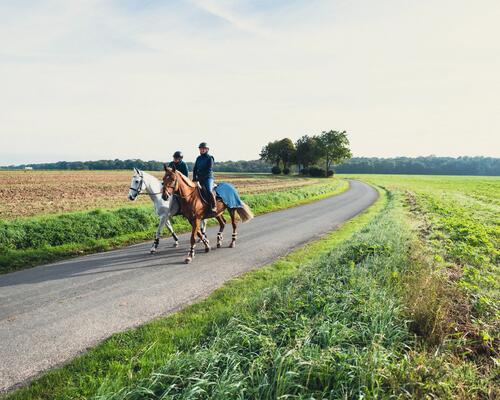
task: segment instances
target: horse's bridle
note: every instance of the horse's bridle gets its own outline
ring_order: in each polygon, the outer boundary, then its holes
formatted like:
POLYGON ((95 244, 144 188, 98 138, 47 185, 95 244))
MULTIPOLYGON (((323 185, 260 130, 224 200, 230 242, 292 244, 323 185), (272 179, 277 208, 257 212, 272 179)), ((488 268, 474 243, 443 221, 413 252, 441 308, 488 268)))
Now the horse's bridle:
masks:
POLYGON ((144 182, 144 177, 142 173, 139 175, 141 179, 140 182, 140 183, 137 188, 130 187, 129 189, 134 191, 136 192, 136 196, 141 195, 147 194, 151 195, 155 195, 162 194, 162 192, 156 193, 142 193, 142 190, 144 182))
POLYGON ((177 190, 178 182, 178 177, 176 174, 176 177, 174 181, 173 181, 171 185, 165 186, 164 185, 164 189, 172 189, 172 193, 168 193, 168 190, 164 190, 163 193, 166 191, 169 196, 174 194, 177 190))
POLYGON ((144 181, 144 178, 142 174, 140 174, 140 179, 141 177, 140 183, 137 188, 130 187, 129 189, 134 191, 136 192, 136 196, 140 195, 141 193, 144 181))

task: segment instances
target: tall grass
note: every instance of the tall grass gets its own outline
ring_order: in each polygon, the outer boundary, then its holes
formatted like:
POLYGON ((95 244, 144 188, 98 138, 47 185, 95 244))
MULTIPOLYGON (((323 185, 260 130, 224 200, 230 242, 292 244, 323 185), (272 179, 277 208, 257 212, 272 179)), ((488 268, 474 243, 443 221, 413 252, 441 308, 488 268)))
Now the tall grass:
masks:
MULTIPOLYGON (((90 252, 101 251, 153 237, 159 221, 151 205, 134 208, 121 208, 113 210, 95 210, 87 212, 76 212, 50 216, 26 218, 9 221, 0 221, 0 273, 14 270, 66 257, 90 252)), ((262 193, 242 196, 243 201, 250 206, 256 215, 285 208, 326 197, 344 191, 348 185, 347 181, 333 180, 327 183, 318 184, 280 192, 262 193)), ((177 217, 173 221, 174 229, 178 232, 184 232, 190 229, 185 218, 177 217)))
MULTIPOLYGON (((399 292, 400 277, 412 269, 408 246, 415 238, 392 199, 388 206, 377 218, 349 240, 295 274, 258 293, 224 323, 211 325, 204 336, 190 348, 180 350, 170 355, 161 367, 139 382, 110 393, 105 387, 101 387, 101 400, 142 399, 244 398, 253 399, 301 398, 363 398, 475 396, 486 393, 485 383, 478 380, 474 386, 464 387, 463 382, 471 383, 474 376, 462 376, 455 381, 445 374, 429 384, 417 374, 412 373, 416 367, 416 358, 409 350, 417 345, 411 333, 399 292)), ((442 366, 438 364, 433 372, 439 373, 442 366)))
POLYGON ((464 357, 475 359, 484 368, 487 364, 498 369, 500 352, 500 261, 499 253, 500 233, 500 177, 452 177, 371 175, 360 177, 369 182, 385 186, 395 193, 401 193, 410 216, 420 237, 419 248, 413 251, 415 255, 414 266, 427 272, 412 275, 408 283, 422 287, 420 295, 414 293, 413 301, 421 305, 415 309, 414 317, 430 316, 430 310, 434 310, 434 320, 427 318, 430 323, 426 328, 421 323, 417 331, 433 341, 452 347, 464 357))

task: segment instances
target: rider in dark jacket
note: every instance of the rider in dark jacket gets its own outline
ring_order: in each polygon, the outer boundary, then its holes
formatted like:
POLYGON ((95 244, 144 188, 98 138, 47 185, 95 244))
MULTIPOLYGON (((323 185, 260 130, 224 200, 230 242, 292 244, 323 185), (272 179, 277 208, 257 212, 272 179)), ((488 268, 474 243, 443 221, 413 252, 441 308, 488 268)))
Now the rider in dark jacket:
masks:
POLYGON ((216 206, 216 200, 215 195, 213 191, 214 185, 213 169, 214 163, 214 157, 208 154, 209 148, 206 142, 202 142, 199 146, 200 156, 197 157, 193 170, 193 181, 199 181, 200 185, 204 188, 209 195, 210 201, 211 211, 215 213, 217 211, 216 206))
POLYGON ((173 161, 169 163, 168 167, 173 168, 174 168, 179 171, 184 175, 188 177, 189 172, 187 164, 183 161, 183 156, 182 152, 178 151, 176 151, 173 155, 173 161))

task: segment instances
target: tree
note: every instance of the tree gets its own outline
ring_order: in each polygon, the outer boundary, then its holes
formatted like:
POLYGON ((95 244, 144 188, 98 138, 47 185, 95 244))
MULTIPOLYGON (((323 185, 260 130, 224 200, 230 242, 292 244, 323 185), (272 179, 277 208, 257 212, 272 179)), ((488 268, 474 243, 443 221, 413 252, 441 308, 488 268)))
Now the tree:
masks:
POLYGON ((325 176, 328 176, 328 172, 330 169, 331 165, 336 165, 341 163, 346 160, 351 158, 352 154, 349 148, 349 141, 347 137, 346 131, 339 132, 331 130, 327 132, 323 131, 321 135, 318 138, 319 143, 321 148, 322 154, 325 159, 325 176))
POLYGON ((278 167, 281 160, 280 145, 280 141, 273 141, 275 142, 270 142, 265 146, 263 147, 261 152, 260 155, 260 159, 268 162, 278 167))
POLYGON ((261 159, 275 165, 275 166, 279 168, 281 163, 283 164, 283 168, 289 168, 290 164, 295 161, 295 147, 292 141, 288 138, 283 138, 285 139, 270 142, 262 148, 260 155, 261 159))
POLYGON ((284 169, 289 168, 291 163, 295 162, 296 152, 294 144, 291 139, 287 138, 283 138, 285 139, 280 140, 278 145, 280 158, 283 163, 284 169))
POLYGON ((319 148, 318 138, 314 136, 312 137, 305 135, 296 141, 295 145, 296 151, 296 161, 300 171, 300 167, 307 168, 312 165, 319 161, 321 156, 321 152, 319 148))

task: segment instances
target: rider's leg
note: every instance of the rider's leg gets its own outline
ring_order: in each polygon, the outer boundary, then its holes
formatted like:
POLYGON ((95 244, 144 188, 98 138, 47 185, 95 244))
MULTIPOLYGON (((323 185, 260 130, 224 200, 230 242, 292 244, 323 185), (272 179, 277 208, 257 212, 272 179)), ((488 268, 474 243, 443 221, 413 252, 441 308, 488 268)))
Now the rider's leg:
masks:
POLYGON ((210 195, 209 197, 210 201, 211 211, 215 213, 216 213, 217 209, 216 202, 216 198, 213 188, 214 190, 214 182, 213 178, 207 178, 206 181, 206 188, 210 195))
POLYGON ((213 192, 214 186, 214 182, 213 178, 206 178, 199 182, 203 188, 207 193, 210 209, 211 209, 212 213, 216 213, 216 200, 215 195, 213 192))

